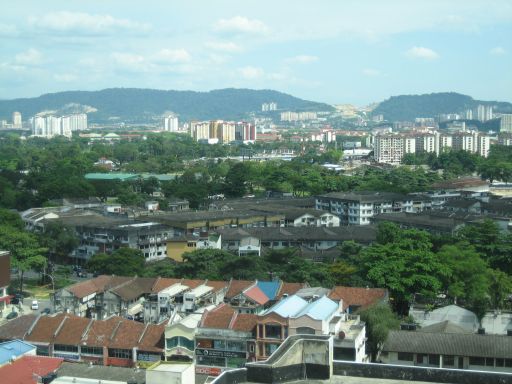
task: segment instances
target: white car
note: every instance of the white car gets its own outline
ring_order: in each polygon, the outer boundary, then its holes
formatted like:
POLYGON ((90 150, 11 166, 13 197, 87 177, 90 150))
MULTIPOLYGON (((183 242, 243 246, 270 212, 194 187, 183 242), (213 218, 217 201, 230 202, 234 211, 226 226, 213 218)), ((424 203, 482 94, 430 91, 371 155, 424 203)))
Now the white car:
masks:
POLYGON ((37 300, 33 300, 31 305, 31 309, 34 310, 38 310, 39 308, 38 302, 37 300))

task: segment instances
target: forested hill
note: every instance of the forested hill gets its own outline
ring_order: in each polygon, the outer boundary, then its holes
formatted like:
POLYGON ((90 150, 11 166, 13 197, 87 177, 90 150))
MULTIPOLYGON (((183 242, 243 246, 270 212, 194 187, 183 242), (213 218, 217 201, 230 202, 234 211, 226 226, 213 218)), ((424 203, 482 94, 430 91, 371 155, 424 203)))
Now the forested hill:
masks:
POLYGON ((473 108, 479 105, 492 105, 497 112, 512 113, 512 104, 507 102, 485 101, 475 100, 469 96, 450 92, 448 93, 435 93, 419 95, 406 95, 394 96, 382 102, 374 109, 373 114, 382 114, 387 121, 410 121, 417 117, 435 117, 440 114, 447 113, 460 113, 467 109, 473 108))
POLYGON ((93 122, 105 122, 116 117, 121 121, 132 122, 145 122, 156 116, 168 111, 178 114, 181 120, 226 119, 239 119, 246 118, 249 113, 261 110, 261 104, 267 102, 276 102, 279 110, 304 111, 329 111, 333 110, 332 106, 326 104, 303 100, 284 93, 271 90, 231 89, 214 90, 207 92, 182 91, 126 88, 113 88, 96 91, 73 91, 45 94, 40 97, 8 100, 0 100, 0 119, 11 119, 12 111, 20 111, 25 119, 45 110, 59 110, 69 105, 90 110, 94 109, 98 111, 88 113, 89 120, 93 122))

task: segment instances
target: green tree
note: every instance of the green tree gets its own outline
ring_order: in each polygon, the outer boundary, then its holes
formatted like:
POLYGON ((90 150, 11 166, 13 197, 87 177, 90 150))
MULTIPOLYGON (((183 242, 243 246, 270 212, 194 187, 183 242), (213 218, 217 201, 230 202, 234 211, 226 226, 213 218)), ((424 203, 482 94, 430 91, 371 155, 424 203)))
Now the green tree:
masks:
POLYGON ((444 277, 445 286, 447 294, 457 302, 458 299, 468 306, 480 305, 487 300, 489 292, 489 282, 486 263, 475 250, 475 249, 466 242, 449 245, 444 245, 437 254, 448 268, 448 272, 444 277))
MULTIPOLYGON (((374 244, 361 251, 362 271, 366 273, 367 278, 375 286, 389 288, 395 310, 402 315, 407 312, 409 303, 417 292, 429 297, 435 297, 442 287, 440 278, 448 272, 438 255, 432 252, 432 243, 427 232, 415 230, 402 230, 395 226, 396 237, 394 241, 383 244, 374 244)), ((391 226, 387 225, 383 227, 390 233, 391 226)))
POLYGON ((366 326, 366 334, 368 338, 367 342, 367 346, 371 355, 372 360, 374 362, 383 344, 387 338, 389 331, 392 330, 399 329, 400 322, 398 318, 388 305, 380 304, 371 307, 360 312, 361 320, 365 322, 366 326))
POLYGON ((12 265, 17 268, 19 272, 20 292, 23 292, 24 278, 26 272, 33 269, 41 271, 46 267, 47 263, 46 253, 47 249, 41 246, 36 236, 30 233, 14 228, 3 225, 0 228, 0 249, 9 251, 12 258, 12 265))
POLYGON ((128 248, 124 247, 116 250, 110 255, 102 253, 92 256, 87 263, 87 269, 101 274, 127 276, 143 275, 145 266, 145 260, 143 254, 140 250, 128 248))
POLYGON ((489 272, 489 277, 490 287, 489 289, 491 306, 495 309, 503 309, 506 305, 507 300, 512 293, 512 277, 500 270, 494 269, 495 270, 490 269, 489 272))
POLYGON ((199 249, 194 251, 183 254, 183 262, 177 265, 176 269, 179 276, 190 278, 194 278, 216 280, 222 280, 224 276, 222 272, 222 268, 229 263, 234 261, 234 259, 238 257, 231 253, 216 249, 199 249))

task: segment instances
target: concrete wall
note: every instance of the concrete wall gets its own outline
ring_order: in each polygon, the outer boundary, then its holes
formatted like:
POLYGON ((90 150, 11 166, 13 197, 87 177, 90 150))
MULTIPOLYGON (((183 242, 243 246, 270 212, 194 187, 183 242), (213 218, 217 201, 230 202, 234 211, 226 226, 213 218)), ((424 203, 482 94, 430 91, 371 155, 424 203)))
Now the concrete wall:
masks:
POLYGON ((464 384, 487 384, 491 383, 508 384, 512 384, 512 374, 478 371, 418 367, 391 365, 364 363, 356 363, 341 361, 334 361, 333 366, 333 374, 340 376, 367 377, 400 380, 405 380, 410 382, 419 381, 441 383, 464 384))

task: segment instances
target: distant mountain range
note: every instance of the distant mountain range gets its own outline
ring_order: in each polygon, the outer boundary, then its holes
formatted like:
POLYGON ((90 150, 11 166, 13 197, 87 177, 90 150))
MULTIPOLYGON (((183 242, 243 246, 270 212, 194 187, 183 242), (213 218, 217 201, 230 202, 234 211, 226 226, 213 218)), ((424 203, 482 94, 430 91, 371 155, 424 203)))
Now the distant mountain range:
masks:
MULTIPOLYGON (((246 119, 254 112, 261 111, 261 103, 276 102, 279 111, 269 113, 273 116, 280 111, 334 111, 331 105, 300 99, 284 93, 272 90, 235 89, 231 88, 206 92, 163 90, 130 88, 112 88, 98 91, 71 91, 46 94, 38 97, 7 100, 0 100, 0 118, 10 121, 13 111, 21 111, 24 120, 38 113, 59 113, 88 112, 89 122, 104 123, 110 122, 145 123, 150 122, 167 112, 175 112, 181 121, 219 119, 233 120, 246 119)), ((430 94, 394 96, 378 104, 372 115, 382 114, 387 121, 410 121, 417 117, 434 117, 443 113, 459 113, 479 105, 493 105, 496 112, 512 113, 512 104, 507 102, 473 100, 470 96, 455 93, 434 93, 430 94)))
POLYGON ((24 98, 9 100, 0 100, 0 119, 10 120, 13 111, 21 111, 24 120, 38 113, 45 111, 52 112, 88 111, 89 121, 102 123, 110 121, 137 122, 149 122, 155 117, 169 111, 176 113, 180 119, 185 121, 192 120, 220 119, 233 120, 247 118, 251 112, 261 111, 261 103, 276 102, 279 110, 294 111, 330 111, 334 108, 327 104, 303 100, 284 93, 271 90, 225 89, 203 92, 127 88, 113 88, 96 91, 71 91, 48 94, 33 98, 24 98))
POLYGON ((512 104, 507 102, 473 100, 470 96, 451 92, 447 93, 435 93, 419 95, 408 95, 394 96, 380 103, 373 111, 373 115, 382 114, 387 121, 411 121, 418 117, 435 117, 440 114, 451 113, 460 113, 468 109, 472 109, 479 105, 488 105, 493 106, 496 112, 507 113, 512 113, 512 104))

